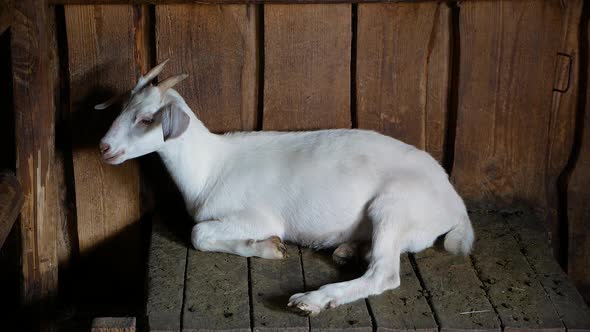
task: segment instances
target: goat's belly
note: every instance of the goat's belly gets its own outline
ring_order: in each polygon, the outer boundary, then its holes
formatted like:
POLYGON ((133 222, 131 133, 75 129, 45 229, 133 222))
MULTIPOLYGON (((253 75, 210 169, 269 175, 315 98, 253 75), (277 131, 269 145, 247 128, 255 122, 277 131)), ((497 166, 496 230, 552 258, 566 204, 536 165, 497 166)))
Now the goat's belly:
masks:
POLYGON ((285 238, 286 241, 296 243, 300 245, 317 249, 322 248, 334 247, 344 242, 353 241, 364 241, 369 240, 372 232, 372 227, 369 221, 363 217, 358 217, 352 218, 349 216, 339 215, 341 216, 327 215, 323 219, 320 215, 317 220, 303 220, 299 222, 291 223, 286 227, 285 238))

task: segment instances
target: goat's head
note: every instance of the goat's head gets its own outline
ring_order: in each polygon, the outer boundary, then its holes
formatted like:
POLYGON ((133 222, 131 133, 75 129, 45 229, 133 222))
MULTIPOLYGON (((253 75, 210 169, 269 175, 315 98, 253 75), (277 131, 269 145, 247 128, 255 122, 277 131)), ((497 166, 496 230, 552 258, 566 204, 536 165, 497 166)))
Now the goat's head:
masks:
POLYGON ((135 87, 130 91, 122 95, 114 97, 104 103, 94 106, 98 110, 104 109, 121 100, 124 105, 120 114, 113 123, 107 133, 102 139, 99 146, 103 160, 110 164, 119 164, 129 159, 135 158, 159 150, 167 140, 178 137, 187 129, 190 119, 173 98, 166 98, 166 92, 172 87, 187 77, 186 73, 171 77, 154 86, 150 83, 162 70, 168 60, 151 69, 146 75, 140 77, 135 87))

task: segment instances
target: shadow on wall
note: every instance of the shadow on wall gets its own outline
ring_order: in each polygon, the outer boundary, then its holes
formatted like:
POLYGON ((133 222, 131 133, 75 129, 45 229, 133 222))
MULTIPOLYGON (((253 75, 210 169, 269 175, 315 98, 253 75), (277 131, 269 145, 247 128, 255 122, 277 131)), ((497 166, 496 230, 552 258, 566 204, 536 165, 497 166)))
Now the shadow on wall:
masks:
MULTIPOLYGON (((157 214, 165 219, 171 229, 174 240, 188 246, 191 225, 181 196, 158 156, 153 154, 138 159, 139 172, 130 171, 129 165, 113 166, 102 164, 98 151, 99 142, 121 110, 121 102, 98 112, 93 107, 115 95, 115 91, 104 88, 97 88, 69 107, 68 102, 63 100, 64 107, 57 127, 56 138, 61 141, 56 154, 63 157, 66 209, 70 210, 65 216, 65 228, 58 231, 68 233, 71 241, 77 242, 72 249, 70 263, 67 268, 60 266, 60 294, 63 302, 49 320, 57 320, 60 330, 69 331, 89 330, 92 318, 104 316, 143 316, 145 303, 146 266, 152 219, 157 214), (76 200, 86 199, 79 193, 101 189, 97 188, 81 188, 82 184, 75 185, 74 172, 88 172, 82 176, 97 176, 91 172, 109 170, 102 173, 105 180, 123 187, 139 179, 141 217, 82 253, 79 248, 77 212, 75 212, 76 200), (75 169, 72 155, 79 163, 75 169)), ((101 71, 97 68, 84 76, 91 77, 101 71)), ((124 202, 126 197, 116 197, 124 202)), ((73 82, 73 86, 82 82, 73 82)))

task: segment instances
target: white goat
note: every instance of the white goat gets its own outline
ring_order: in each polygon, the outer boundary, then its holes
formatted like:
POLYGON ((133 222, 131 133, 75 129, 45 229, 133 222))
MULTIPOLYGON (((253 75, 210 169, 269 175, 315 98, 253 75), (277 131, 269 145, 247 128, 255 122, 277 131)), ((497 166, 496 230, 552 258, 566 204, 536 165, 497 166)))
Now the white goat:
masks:
MULTIPOLYGON (((374 132, 361 130, 325 130, 309 132, 254 132, 213 135, 194 114, 179 94, 170 88, 187 76, 183 75, 172 77, 155 86, 150 83, 162 70, 165 61, 138 80, 121 112, 99 146, 105 163, 116 164, 153 152, 158 152, 182 193, 188 210, 196 222, 191 235, 192 244, 199 250, 275 259, 285 258, 285 250, 281 240, 315 248, 338 247, 335 256, 347 256, 357 242, 372 241, 368 269, 362 277, 349 281, 325 285, 317 290, 293 295, 287 304, 303 313, 313 315, 323 310, 398 287, 400 283, 399 269, 401 253, 419 251, 431 246, 437 237, 447 232, 444 247, 452 253, 468 254, 475 237, 464 203, 450 183, 442 167, 427 153, 394 139, 374 132)), ((114 103, 114 98, 95 108, 102 109, 114 103)))

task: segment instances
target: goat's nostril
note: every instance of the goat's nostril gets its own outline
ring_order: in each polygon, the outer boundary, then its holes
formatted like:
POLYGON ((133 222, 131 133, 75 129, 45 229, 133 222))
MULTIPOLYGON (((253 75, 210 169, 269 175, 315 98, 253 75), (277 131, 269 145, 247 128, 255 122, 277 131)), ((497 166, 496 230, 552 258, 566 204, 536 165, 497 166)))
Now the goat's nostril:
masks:
POLYGON ((99 146, 100 152, 103 154, 109 151, 111 147, 110 146, 109 144, 104 143, 100 143, 99 146))

